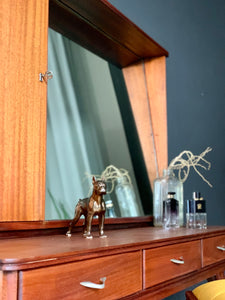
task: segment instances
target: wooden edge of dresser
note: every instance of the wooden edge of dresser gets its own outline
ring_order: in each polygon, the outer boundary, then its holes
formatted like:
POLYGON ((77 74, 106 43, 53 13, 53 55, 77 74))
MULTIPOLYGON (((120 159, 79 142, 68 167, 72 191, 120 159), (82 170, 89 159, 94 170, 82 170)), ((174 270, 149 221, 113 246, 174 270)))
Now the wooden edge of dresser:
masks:
MULTIPOLYGON (((186 231, 185 227, 180 229, 179 234, 172 232, 165 235, 164 230, 155 228, 150 226, 146 227, 132 228, 127 228, 119 230, 110 230, 106 231, 106 235, 110 238, 106 243, 100 242, 99 236, 97 232, 93 232, 93 242, 88 244, 86 243, 86 239, 83 238, 81 232, 73 234, 71 238, 65 236, 65 228, 61 234, 53 235, 37 236, 31 235, 30 238, 25 238, 22 243, 20 237, 12 241, 9 239, 5 239, 4 248, 11 247, 18 242, 26 248, 30 248, 33 256, 27 255, 27 250, 23 256, 18 257, 18 252, 12 251, 10 255, 5 251, 5 256, 2 256, 0 262, 0 269, 9 271, 33 268, 34 267, 40 267, 44 264, 51 265, 92 258, 102 256, 134 251, 144 251, 153 248, 159 248, 164 246, 204 239, 213 236, 224 235, 225 229, 224 227, 213 227, 203 232, 196 230, 196 233, 186 231), (48 247, 49 243, 60 246, 61 244, 62 246, 61 250, 55 251, 53 246, 53 251, 49 252, 48 247), (41 244, 42 251, 33 253, 32 250, 36 244, 41 244), (68 248, 62 247, 65 241, 64 238, 71 240, 71 244, 68 245, 68 248), (79 248, 75 246, 79 244, 79 248)), ((144 259, 145 253, 144 252, 143 257, 144 259)))
POLYGON ((224 261, 222 261, 222 262, 208 266, 198 270, 175 278, 162 283, 158 284, 134 294, 123 298, 121 299, 126 300, 136 299, 145 300, 150 299, 149 297, 156 299, 162 299, 176 293, 204 280, 224 271, 224 261), (161 297, 159 298, 153 298, 155 297, 161 297))
MULTIPOLYGON (((68 227, 71 220, 44 220, 42 221, 30 221, 8 222, 0 222, 0 238, 10 238, 23 237, 36 236, 56 234, 60 234, 65 232, 68 227)), ((144 217, 112 218, 105 218, 105 230, 121 229, 130 228, 152 226, 153 222, 153 216, 142 216, 144 217)), ((80 219, 77 223, 72 232, 80 232, 83 225, 84 220, 80 219)), ((98 231, 98 219, 94 219, 92 223, 93 225, 93 231, 98 231)))

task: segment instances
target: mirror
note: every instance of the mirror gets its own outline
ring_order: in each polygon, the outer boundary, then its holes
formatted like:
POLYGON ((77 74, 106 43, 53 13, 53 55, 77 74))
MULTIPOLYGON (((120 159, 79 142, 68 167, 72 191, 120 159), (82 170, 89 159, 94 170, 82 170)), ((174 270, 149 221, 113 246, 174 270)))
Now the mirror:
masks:
MULTIPOLYGON (((127 93, 122 73, 120 69, 57 32, 49 28, 48 41, 48 70, 53 71, 53 79, 48 82, 48 96, 47 139, 46 184, 46 211, 45 215, 47 220, 58 219, 71 219, 74 213, 74 209, 78 199, 87 197, 90 193, 92 175, 100 175, 106 167, 110 165, 127 170, 132 183, 126 182, 121 183, 121 177, 116 181, 114 189, 104 197, 106 204, 112 200, 115 213, 114 217, 133 217, 142 216, 149 213, 152 196, 140 144, 127 93), (144 183, 145 197, 141 198, 144 183), (140 199, 149 199, 146 202, 140 199)), ((112 184, 108 181, 108 190, 112 190, 112 184)))
MULTIPOLYGON (((109 62, 100 66, 94 65, 94 70, 104 68, 112 78, 109 90, 113 90, 114 96, 103 97, 104 105, 108 106, 106 100, 113 98, 113 102, 118 104, 115 109, 119 111, 120 121, 124 130, 117 138, 124 143, 123 152, 127 159, 126 166, 131 176, 135 190, 138 215, 150 215, 152 211, 152 194, 150 186, 154 179, 167 164, 166 103, 165 74, 165 58, 168 54, 166 51, 115 9, 111 4, 106 1, 93 0, 92 4, 88 5, 82 1, 70 0, 49 0, 49 24, 50 28, 82 46, 109 62), (133 118, 132 112, 135 114, 133 118)), ((93 140, 99 150, 100 144, 103 150, 94 154, 95 158, 84 159, 85 163, 78 160, 81 165, 82 174, 76 174, 76 180, 82 180, 84 171, 101 173, 105 166, 116 160, 118 169, 123 166, 119 160, 105 158, 114 146, 118 150, 117 142, 111 140, 112 134, 103 134, 102 128, 96 133, 92 126, 89 132, 82 122, 85 118, 81 117, 79 127, 86 132, 87 136, 83 138, 81 145, 93 140), (105 139, 109 140, 111 146, 106 146, 105 139), (99 141, 99 136, 104 137, 104 142, 99 141)), ((85 88, 82 92, 74 81, 73 85, 80 91, 76 94, 82 95, 82 100, 77 102, 76 110, 84 112, 86 107, 96 108, 99 104, 89 103, 94 94, 98 95, 96 99, 102 98, 96 91, 97 84, 86 85, 91 72, 89 66, 86 71, 82 66, 76 82, 80 81, 85 88), (88 79, 83 77, 86 72, 88 79), (88 97, 83 96, 89 93, 88 97)), ((72 217, 75 204, 78 199, 86 194, 81 184, 77 184, 78 195, 74 195, 76 189, 74 185, 75 179, 70 183, 70 203, 72 198, 73 203, 69 217, 72 217)), ((49 184, 49 178, 47 174, 47 197, 51 198, 48 202, 50 207, 55 197, 49 184)), ((59 199, 60 206, 64 209, 59 210, 57 216, 63 219, 62 211, 67 218, 69 212, 62 207, 63 199, 59 199)), ((103 113, 99 118, 91 114, 89 109, 90 119, 95 119, 99 125, 104 118, 108 119, 103 113)), ((117 216, 122 216, 118 201, 114 201, 117 216)), ((78 157, 84 157, 83 148, 80 148, 78 157)), ((47 220, 57 217, 46 213, 47 220)), ((63 79, 64 71, 57 75, 63 79)), ((87 152, 92 152, 92 148, 87 147, 87 152)), ((71 112, 68 104, 65 110, 71 112)), ((46 204, 46 211, 52 210, 46 204)), ((81 59, 76 62, 81 65, 81 59)), ((96 73, 94 77, 97 83, 96 73)), ((99 89, 103 93, 103 88, 99 89)), ((115 198, 115 194, 110 197, 115 198)), ((77 59, 76 55, 73 59, 77 59)))
MULTIPOLYGON (((5 75, 2 84, 2 90, 5 101, 1 104, 3 123, 1 137, 2 162, 3 168, 1 184, 2 206, 0 220, 7 230, 16 230, 62 228, 68 225, 68 221, 45 221, 45 214, 46 142, 46 129, 47 87, 44 81, 40 81, 40 76, 47 71, 47 38, 48 26, 111 63, 109 68, 113 81, 114 90, 117 97, 122 119, 129 117, 129 126, 125 121, 123 125, 129 150, 134 149, 130 154, 140 196, 147 204, 147 209, 151 208, 151 201, 145 191, 144 178, 141 171, 143 162, 138 160, 141 156, 139 152, 143 154, 149 182, 167 165, 167 159, 165 61, 168 54, 165 50, 119 12, 106 0, 93 0, 89 1, 71 0, 47 0, 37 2, 41 5, 36 6, 36 2, 31 5, 27 3, 21 10, 11 10, 12 18, 7 18, 8 14, 3 12, 5 38, 2 42, 2 66, 5 75), (129 97, 128 101, 127 94, 119 84, 120 78, 126 87, 129 97), (135 129, 140 142, 140 147, 136 146, 135 129), (129 112, 131 108, 135 119, 136 129, 129 112), (11 50, 17 48, 17 55, 11 50), (25 38, 21 46, 21 37, 25 38), (21 34, 17 35, 18 30, 21 34)), ((107 224, 127 224, 127 220, 119 219, 113 220, 107 224)), ((140 218, 130 218, 133 223, 140 223, 140 218)), ((11 9, 8 3, 4 8, 4 12, 11 9)), ((142 217, 142 219, 150 221, 152 217, 142 217)))

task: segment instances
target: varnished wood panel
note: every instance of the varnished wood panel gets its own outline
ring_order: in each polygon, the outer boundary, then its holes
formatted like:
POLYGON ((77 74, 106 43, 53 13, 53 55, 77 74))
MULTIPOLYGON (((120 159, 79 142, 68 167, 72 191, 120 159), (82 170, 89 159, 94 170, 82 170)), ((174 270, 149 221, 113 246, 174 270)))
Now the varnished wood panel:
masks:
POLYGON ((203 243, 203 266, 204 266, 223 260, 225 260, 225 251, 221 249, 216 248, 219 247, 223 247, 221 248, 225 249, 225 235, 221 235, 223 236, 210 238, 204 240, 203 243))
POLYGON ((0 62, 1 68, 0 93, 1 97, 0 106, 0 164, 1 168, 0 185, 0 202, 1 204, 0 215, 0 221, 37 220, 44 219, 45 167, 46 122, 46 83, 39 83, 39 73, 47 71, 47 39, 48 17, 48 0, 28 0, 6 1, 0 1, 0 62))
POLYGON ((17 296, 17 291, 18 277, 18 273, 16 272, 6 272, 0 271, 0 299, 3 300, 14 300, 18 299, 17 296))
POLYGON ((3 291, 3 271, 0 271, 0 299, 4 298, 3 297, 2 295, 3 291))
POLYGON ((157 170, 156 157, 152 127, 150 115, 150 109, 148 101, 148 97, 146 88, 146 84, 144 68, 144 63, 141 62, 125 68, 123 68, 123 72, 132 109, 132 110, 136 125, 145 162, 149 180, 153 189, 153 181, 157 174, 157 170))
POLYGON ((80 0, 50 0, 50 27, 62 33, 71 39, 118 66, 123 67, 135 62, 142 58, 159 56, 164 55, 168 56, 168 52, 147 35, 139 28, 122 14, 113 6, 108 1, 102 0, 90 0, 86 1, 80 0), (74 30, 74 28, 82 28, 82 30, 74 30))
POLYGON ((144 288, 147 288, 176 277, 199 269, 201 268, 201 254, 200 241, 191 241, 193 242, 183 243, 157 248, 144 251, 144 288), (180 260, 184 261, 184 264, 177 264, 171 261, 171 259, 180 260))
POLYGON ((200 269, 194 272, 189 273, 167 281, 156 285, 142 291, 124 299, 122 300, 137 300, 135 299, 142 300, 161 300, 169 296, 185 289, 189 288, 195 284, 199 283, 204 280, 205 280, 218 272, 221 272, 221 270, 224 270, 224 264, 219 264, 221 265, 213 265, 208 268, 200 269))
POLYGON ((113 40, 129 49, 139 57, 151 57, 163 55, 168 55, 168 52, 164 49, 145 33, 133 23, 124 15, 113 6, 109 1, 105 0, 88 0, 91 6, 97 8, 93 10, 87 9, 87 5, 85 1, 80 0, 76 1, 72 0, 60 0, 61 2, 66 4, 96 27, 107 35, 113 40))
MULTIPOLYGON (((0 85, 1 102, 0 107, 0 163, 2 174, 0 181, 0 201, 1 205, 0 216, 0 221, 31 221, 44 219, 45 179, 46 114, 46 83, 39 83, 38 74, 47 70, 47 39, 48 17, 48 1, 27 0, 10 1, 1 1, 0 36, 2 78, 0 85)), ((82 32, 87 33, 86 39, 91 39, 88 43, 89 50, 97 44, 105 58, 111 61, 114 54, 114 63, 121 66, 131 63, 145 57, 164 55, 169 55, 166 51, 106 1, 94 0, 88 2, 78 1, 63 2, 56 0, 49 1, 58 5, 58 10, 55 14, 61 15, 63 6, 68 8, 72 16, 75 11, 76 17, 86 25, 81 30, 76 26, 65 27, 65 23, 59 22, 60 26, 64 26, 63 31, 75 36, 82 32), (116 50, 111 51, 110 42, 114 45, 116 50), (110 43, 104 43, 105 39, 110 43)), ((54 15, 53 7, 50 12, 54 15)))
POLYGON ((139 251, 136 252, 109 256, 73 263, 32 270, 28 271, 20 272, 20 292, 23 300, 38 299, 94 299, 118 299, 141 290, 142 288, 142 267, 141 255, 139 251), (79 284, 83 281, 88 281, 99 284, 101 277, 106 277, 105 288, 101 290, 88 288, 79 284))
POLYGON ((167 167, 168 161, 167 131, 166 88, 166 67, 165 56, 137 63, 133 65, 123 68, 123 72, 132 108, 133 113, 137 128, 145 162, 147 168, 149 179, 153 189, 153 181, 157 176, 162 174, 162 169, 167 167))
POLYGON ((224 235, 224 227, 213 227, 203 231, 201 230, 189 230, 182 228, 172 231, 160 228, 148 227, 143 228, 138 228, 115 230, 106 231, 107 238, 103 239, 98 237, 98 232, 93 232, 94 239, 91 240, 83 238, 81 228, 79 233, 74 233, 70 239, 65 234, 25 238, 5 239, 1 239, 0 258, 1 269, 9 271, 27 269, 40 266, 84 259, 107 255, 143 249, 147 249, 165 246, 172 244, 182 243, 208 237, 224 235))
POLYGON ((118 66, 127 65, 139 59, 137 55, 121 44, 111 39, 108 35, 104 33, 97 27, 93 24, 90 23, 79 14, 74 11, 69 7, 56 0, 50 0, 50 11, 49 26, 53 29, 58 32, 87 49, 106 60, 118 66), (77 30, 73 30, 76 28, 77 30))
MULTIPOLYGON (((14 238, 34 236, 53 235, 60 234, 64 235, 68 228, 71 220, 51 220, 49 221, 28 221, 6 222, 0 222, 0 239, 7 238, 14 238)), ((142 217, 116 218, 105 218, 105 230, 119 229, 130 228, 138 228, 142 227, 151 226, 153 221, 152 216, 146 216, 142 217)), ((83 221, 81 218, 74 227, 72 232, 81 232, 83 229, 83 221)), ((92 222, 92 231, 98 231, 99 229, 98 219, 94 218, 92 222)))
POLYGON ((168 164, 168 153, 167 130, 167 108, 166 85, 166 56, 154 58, 145 62, 145 69, 146 79, 148 91, 148 98, 150 109, 152 129, 153 134, 154 138, 155 151, 157 159, 158 173, 161 176, 164 168, 167 168, 168 164))
POLYGON ((161 228, 146 227, 137 229, 107 231, 106 239, 100 239, 94 233, 94 238, 90 240, 83 238, 81 234, 76 234, 69 238, 64 235, 10 239, 1 240, 0 255, 0 293, 5 293, 9 299, 20 299, 23 293, 28 299, 32 299, 40 295, 39 290, 47 293, 43 295, 42 299, 52 299, 69 297, 78 295, 78 299, 89 298, 95 298, 96 292, 85 297, 79 285, 79 281, 88 280, 98 282, 104 271, 108 282, 106 293, 102 298, 107 299, 111 297, 118 299, 122 294, 128 299, 161 299, 207 278, 217 275, 221 276, 224 271, 225 265, 224 260, 202 267, 196 264, 196 255, 200 257, 199 249, 202 245, 201 240, 217 237, 219 239, 224 235, 225 227, 210 227, 205 230, 180 228, 176 230, 165 230, 161 228), (169 254, 178 256, 182 255, 186 265, 177 266, 177 272, 172 272, 167 266, 166 257, 171 258, 169 254), (159 279, 157 284, 152 280, 146 285, 146 275, 143 276, 144 286, 140 286, 142 272, 145 272, 148 268, 152 268, 152 277, 159 279), (143 258, 146 266, 146 258, 148 262, 147 269, 140 266, 143 258), (146 251, 147 255, 142 255, 142 251, 146 251), (57 297, 55 293, 57 289, 57 297), (130 293, 134 293, 126 297, 130 293))

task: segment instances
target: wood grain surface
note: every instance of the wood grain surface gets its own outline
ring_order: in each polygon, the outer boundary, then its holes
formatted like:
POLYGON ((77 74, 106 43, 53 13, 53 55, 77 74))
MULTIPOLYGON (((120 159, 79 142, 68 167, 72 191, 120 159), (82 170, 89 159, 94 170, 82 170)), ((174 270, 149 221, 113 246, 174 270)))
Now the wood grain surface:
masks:
POLYGON ((204 240, 203 243, 203 266, 205 266, 222 260, 225 259, 225 250, 221 250, 224 249, 225 249, 225 235, 221 235, 223 236, 209 238, 204 240), (218 249, 217 247, 222 247, 222 249, 218 249))
POLYGON ((0 45, 1 49, 0 62, 2 72, 1 76, 0 87, 1 100, 0 103, 0 164, 1 168, 0 185, 0 202, 1 204, 0 215, 0 221, 38 220, 43 219, 44 215, 45 183, 45 156, 46 134, 46 84, 39 82, 39 73, 47 71, 47 39, 48 17, 48 0, 20 0, 16 1, 10 0, 8 1, 0 1, 0 9, 1 13, 0 22, 0 45))
POLYGON ((35 298, 38 290, 47 290, 46 299, 56 299, 56 293, 64 298, 74 295, 73 299, 81 299, 80 295, 95 299, 98 293, 84 290, 79 285, 80 281, 91 281, 97 284, 102 276, 107 276, 108 284, 103 299, 119 298, 124 297, 128 299, 161 299, 207 278, 214 276, 221 279, 224 272, 224 258, 216 262, 213 262, 206 266, 200 265, 203 259, 202 248, 204 241, 213 238, 220 240, 224 235, 225 227, 211 227, 205 230, 180 228, 175 230, 165 230, 161 228, 148 227, 106 231, 108 237, 103 239, 99 238, 97 232, 92 240, 83 238, 81 234, 75 233, 70 239, 65 234, 61 235, 10 239, 1 239, 0 256, 0 293, 6 295, 5 299, 17 299, 25 294, 28 299, 35 298), (182 254, 185 264, 176 266, 167 261, 170 257, 178 259, 182 254))
POLYGON ((157 57, 159 58, 154 58, 134 64, 123 69, 124 76, 135 121, 141 145, 146 166, 150 183, 153 191, 153 183, 155 178, 162 174, 162 169, 167 168, 168 162, 167 128, 167 114, 166 91, 166 66, 165 57, 157 57))
POLYGON ((97 257, 101 253, 107 254, 114 253, 121 253, 126 252, 128 248, 132 251, 139 249, 149 249, 193 240, 220 235, 224 233, 224 227, 212 227, 206 230, 188 230, 185 228, 180 228, 176 230, 164 230, 163 228, 146 227, 142 228, 136 228, 106 231, 107 238, 103 239, 98 237, 98 232, 93 232, 94 238, 91 240, 83 238, 82 232, 73 234, 71 238, 68 237, 64 234, 58 235, 8 239, 1 239, 0 256, 0 262, 2 265, 2 269, 13 270, 23 268, 30 268, 35 265, 55 264, 62 260, 70 261, 70 259, 75 260, 79 260, 86 257, 89 258, 97 257))
POLYGON ((20 282, 21 292, 24 300, 47 299, 99 299, 118 299, 141 290, 142 288, 142 259, 140 251, 132 252, 131 253, 121 254, 103 257, 72 263, 26 271, 20 273, 20 282), (101 277, 106 277, 105 288, 101 290, 88 288, 80 285, 80 282, 88 281, 99 284, 101 277))
POLYGON ((154 285, 168 280, 192 271, 200 269, 201 265, 201 252, 200 241, 191 241, 193 242, 180 243, 176 245, 171 245, 153 249, 147 250, 144 253, 144 287, 147 288, 154 285), (185 264, 178 264, 171 262, 171 258, 179 261, 182 260, 185 264))
MULTIPOLYGON (((45 83, 39 81, 39 73, 45 73, 47 69, 47 42, 48 20, 48 0, 20 0, 16 1, 11 0, 7 1, 1 1, 0 6, 1 15, 0 22, 0 43, 1 51, 0 60, 2 71, 0 86, 1 101, 0 106, 0 164, 1 168, 0 187, 0 221, 27 221, 44 220, 45 201, 46 133, 46 98, 47 87, 45 83)), ((50 0, 50 27, 63 32, 80 42, 84 41, 88 49, 93 50, 97 47, 101 54, 108 60, 122 67, 128 64, 134 63, 144 58, 169 55, 166 51, 106 1, 100 1, 92 0, 88 2, 76 1, 66 1, 50 0), (79 30, 80 26, 74 26, 79 23, 84 25, 83 30, 79 30)), ((164 81, 163 65, 152 61, 150 65, 157 65, 157 79, 164 81)), ((165 142, 161 143, 156 142, 161 146, 153 147, 151 151, 164 151, 165 142)), ((143 81, 137 89, 136 94, 143 93, 139 88, 143 88, 143 81)), ((156 166, 152 163, 154 171, 148 169, 150 176, 152 171, 155 175, 156 166)), ((161 153, 159 157, 155 156, 155 161, 161 160, 161 153)), ((136 79, 134 73, 131 83, 136 79)), ((156 86, 157 91, 159 86, 155 80, 156 86)), ((150 131, 151 138, 155 133, 150 131)), ((155 140, 163 140, 161 136, 155 140)), ((151 180, 156 177, 152 175, 151 180)), ((165 118, 162 122, 166 122, 165 118)))

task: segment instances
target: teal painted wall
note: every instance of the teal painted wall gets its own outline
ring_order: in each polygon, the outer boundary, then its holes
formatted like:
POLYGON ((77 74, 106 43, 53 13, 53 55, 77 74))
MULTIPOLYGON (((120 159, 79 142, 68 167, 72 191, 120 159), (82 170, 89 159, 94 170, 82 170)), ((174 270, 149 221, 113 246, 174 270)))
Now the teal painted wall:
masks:
POLYGON ((214 188, 210 188, 193 170, 184 185, 184 199, 190 198, 193 191, 200 190, 207 201, 208 211, 208 224, 213 225, 225 225, 225 136, 225 7, 225 0, 172 0, 168 1, 162 0, 111 0, 110 2, 137 25, 166 49, 170 52, 167 61, 167 91, 168 113, 168 143, 169 161, 184 150, 189 150, 196 154, 202 153, 209 145, 213 150, 205 157, 212 163, 211 170, 202 173, 212 184, 214 188))
MULTIPOLYGON (((169 161, 184 150, 189 150, 196 154, 202 153, 208 145, 214 149, 205 157, 212 163, 211 170, 203 173, 206 178, 213 184, 211 189, 193 170, 184 185, 184 199, 190 198, 193 191, 199 190, 207 201, 208 225, 225 225, 225 105, 225 0, 172 0, 168 1, 162 0, 111 0, 110 2, 137 25, 166 49, 170 52, 167 61, 167 92, 168 114, 168 147, 169 161)), ((167 300, 184 299, 184 291, 167 298, 167 300)))

